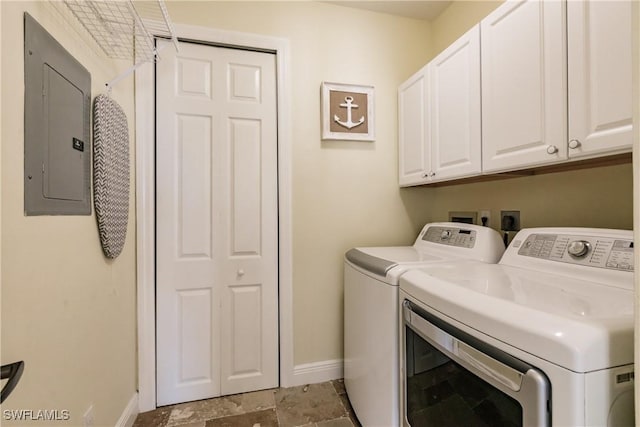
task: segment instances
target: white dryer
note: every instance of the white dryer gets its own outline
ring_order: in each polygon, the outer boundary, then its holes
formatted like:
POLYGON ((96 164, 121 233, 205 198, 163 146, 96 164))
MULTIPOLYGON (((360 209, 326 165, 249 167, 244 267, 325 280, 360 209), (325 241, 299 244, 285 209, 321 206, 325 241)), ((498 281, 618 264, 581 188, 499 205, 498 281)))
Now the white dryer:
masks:
POLYGON ((448 262, 409 271, 400 278, 401 336, 401 382, 403 425, 467 425, 552 426, 604 426, 621 427, 634 425, 634 304, 633 278, 634 252, 631 231, 573 228, 538 228, 522 230, 515 237, 498 264, 489 265, 470 261, 448 262))
POLYGON ((351 249, 345 255, 344 288, 344 381, 349 399, 361 424, 366 427, 372 426, 391 427, 399 425, 400 419, 399 409, 398 344, 398 279, 405 271, 434 263, 457 259, 472 259, 493 264, 498 261, 504 251, 503 241, 496 231, 487 227, 457 223, 430 223, 423 227, 413 246, 399 247, 372 247, 351 249))

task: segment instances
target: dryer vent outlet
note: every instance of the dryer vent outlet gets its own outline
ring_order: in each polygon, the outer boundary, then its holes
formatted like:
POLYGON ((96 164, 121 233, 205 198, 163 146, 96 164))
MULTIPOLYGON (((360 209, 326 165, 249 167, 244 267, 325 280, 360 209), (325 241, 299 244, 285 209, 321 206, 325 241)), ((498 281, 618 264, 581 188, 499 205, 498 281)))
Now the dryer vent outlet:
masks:
POLYGON ((520 226, 520 211, 501 211, 501 231, 519 231, 521 227, 520 226))

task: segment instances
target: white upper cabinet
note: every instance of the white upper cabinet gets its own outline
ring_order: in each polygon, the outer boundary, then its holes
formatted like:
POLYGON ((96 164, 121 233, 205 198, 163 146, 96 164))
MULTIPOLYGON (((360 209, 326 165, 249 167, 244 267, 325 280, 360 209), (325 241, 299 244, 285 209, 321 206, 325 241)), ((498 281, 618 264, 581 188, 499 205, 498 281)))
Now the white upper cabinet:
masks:
POLYGON ((482 140, 483 172, 495 172, 518 169, 561 161, 567 158, 566 101, 566 67, 564 3, 559 1, 508 1, 493 12, 481 22, 482 88, 482 140))
POLYGON ((479 26, 475 26, 417 73, 400 86, 398 94, 399 102, 399 181, 402 186, 415 185, 481 174, 480 91, 480 67, 479 26))
POLYGON ((401 186, 422 184, 427 182, 430 162, 428 123, 428 79, 427 66, 425 66, 399 87, 398 92, 399 159, 399 182, 401 186))
POLYGON ((628 152, 632 151, 632 4, 631 0, 585 1, 508 0, 440 54, 399 88, 399 164, 400 186, 417 185, 478 175, 510 171, 628 152))
POLYGON ((468 32, 437 56, 429 65, 430 88, 431 160, 431 181, 479 175, 481 171, 481 138, 480 57, 480 30, 478 24, 468 32))
POLYGON ((606 153, 630 151, 632 146, 632 66, 631 1, 570 1, 567 3, 568 49, 569 158, 593 157, 606 153))

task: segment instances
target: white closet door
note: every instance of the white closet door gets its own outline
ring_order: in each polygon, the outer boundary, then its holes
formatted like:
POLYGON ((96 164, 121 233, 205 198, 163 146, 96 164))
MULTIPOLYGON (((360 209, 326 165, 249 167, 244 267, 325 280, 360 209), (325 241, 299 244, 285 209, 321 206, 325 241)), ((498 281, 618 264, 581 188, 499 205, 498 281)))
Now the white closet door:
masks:
POLYGON ((527 0, 523 1, 507 1, 481 22, 482 108, 483 172, 492 172, 522 168, 541 164, 558 162, 567 158, 566 135, 566 78, 564 2, 527 0))
POLYGON ((632 146, 632 27, 631 1, 571 1, 567 3, 568 13, 569 137, 569 157, 586 157, 608 152, 630 151, 632 146))
POLYGON ((480 63, 480 34, 479 25, 476 25, 429 63, 430 70, 431 132, 433 181, 476 175, 481 171, 481 130, 480 63))
POLYGON ((157 285, 157 404, 162 405, 278 386, 277 230, 277 160, 275 55, 187 43, 180 43, 178 55, 170 48, 165 49, 157 66, 157 164, 156 169, 157 285))
POLYGON ((428 117, 429 112, 428 93, 428 82, 427 65, 400 86, 398 90, 399 166, 399 184, 403 186, 414 185, 427 182, 430 169, 430 141, 428 117))

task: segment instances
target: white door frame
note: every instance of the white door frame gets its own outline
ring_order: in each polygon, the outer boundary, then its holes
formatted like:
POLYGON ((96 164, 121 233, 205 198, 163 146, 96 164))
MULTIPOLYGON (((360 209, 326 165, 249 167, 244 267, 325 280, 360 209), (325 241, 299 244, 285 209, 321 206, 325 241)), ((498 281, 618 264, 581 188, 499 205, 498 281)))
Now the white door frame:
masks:
MULTIPOLYGON (((156 408, 155 251, 155 73, 152 64, 137 69, 135 77, 136 191, 137 271, 138 364, 138 388, 140 413, 156 408)), ((271 51, 276 53, 278 125, 278 188, 279 262, 279 329, 280 385, 284 387, 292 385, 294 376, 293 353, 292 259, 291 182, 291 100, 289 40, 258 35, 217 30, 209 28, 175 24, 176 33, 179 38, 213 44, 271 51)))

